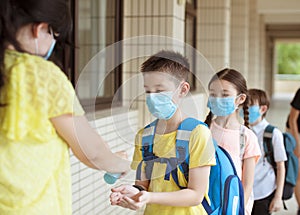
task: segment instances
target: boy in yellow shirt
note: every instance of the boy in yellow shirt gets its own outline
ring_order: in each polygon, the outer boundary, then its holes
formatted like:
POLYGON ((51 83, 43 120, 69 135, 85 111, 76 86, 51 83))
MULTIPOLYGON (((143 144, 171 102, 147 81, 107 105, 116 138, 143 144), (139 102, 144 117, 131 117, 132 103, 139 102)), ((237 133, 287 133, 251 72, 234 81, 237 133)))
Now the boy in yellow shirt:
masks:
POLYGON ((146 104, 151 114, 158 119, 154 124, 153 139, 153 155, 155 155, 153 166, 150 170, 151 174, 147 173, 144 157, 145 149, 142 144, 142 140, 147 128, 140 130, 136 136, 134 157, 131 165, 132 169, 139 170, 139 165, 141 170, 137 172, 137 177, 135 185, 123 185, 112 189, 112 193, 110 197, 111 204, 134 210, 139 209, 145 205, 146 207, 144 214, 174 214, 178 215, 193 214, 207 214, 204 209, 201 203, 204 197, 208 200, 208 189, 210 166, 215 165, 214 148, 209 128, 205 125, 200 123, 191 131, 188 141, 189 156, 188 171, 188 180, 184 175, 180 169, 180 165, 176 165, 177 175, 170 174, 170 170, 168 170, 168 162, 158 162, 160 161, 172 158, 176 158, 176 143, 178 136, 178 128, 187 118, 181 110, 179 106, 181 100, 188 94, 190 87, 187 81, 188 76, 190 72, 188 61, 181 54, 170 51, 161 51, 151 57, 142 64, 142 70, 144 81, 144 86, 146 93, 146 104))

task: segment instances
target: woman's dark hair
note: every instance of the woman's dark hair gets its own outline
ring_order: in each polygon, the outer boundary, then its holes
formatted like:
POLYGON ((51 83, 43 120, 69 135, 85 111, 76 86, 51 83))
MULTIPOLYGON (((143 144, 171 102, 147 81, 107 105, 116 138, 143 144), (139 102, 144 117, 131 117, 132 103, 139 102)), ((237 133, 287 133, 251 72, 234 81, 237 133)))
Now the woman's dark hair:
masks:
MULTIPOLYGON (((244 103, 243 102, 244 120, 244 125, 248 127, 249 127, 249 121, 248 100, 248 95, 247 84, 245 79, 242 75, 242 74, 237 71, 233 69, 225 68, 214 75, 210 81, 208 85, 208 90, 210 87, 211 83, 217 80, 225 80, 229 82, 234 86, 238 93, 238 95, 240 94, 244 94, 246 95, 246 99, 244 103)), ((210 112, 206 118, 205 123, 209 125, 210 126, 213 116, 214 115, 210 112)))
POLYGON ((16 38, 17 33, 20 28, 26 25, 31 24, 48 23, 55 33, 60 34, 56 39, 59 43, 64 44, 68 38, 72 28, 72 21, 67 0, 1 0, 0 3, 0 89, 4 84, 4 79, 3 75, 4 65, 4 58, 5 50, 9 44, 13 45, 17 51, 23 52, 21 45, 18 42, 16 38))

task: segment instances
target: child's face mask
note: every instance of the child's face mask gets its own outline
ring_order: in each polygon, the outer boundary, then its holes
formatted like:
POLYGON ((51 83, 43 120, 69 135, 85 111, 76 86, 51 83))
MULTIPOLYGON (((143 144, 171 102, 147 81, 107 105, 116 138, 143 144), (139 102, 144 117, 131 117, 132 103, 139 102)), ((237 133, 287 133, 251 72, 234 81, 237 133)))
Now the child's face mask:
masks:
POLYGON ((236 104, 235 103, 235 99, 240 96, 234 97, 214 97, 210 96, 208 99, 207 107, 209 108, 214 115, 219 116, 227 116, 233 113, 237 108, 236 104))
POLYGON ((174 115, 177 109, 177 105, 172 101, 172 97, 174 93, 175 92, 169 91, 165 92, 155 93, 151 93, 147 94, 146 99, 146 103, 148 107, 150 113, 157 118, 160 119, 168 120, 169 119, 174 115))
POLYGON ((260 116, 261 118, 260 107, 257 105, 252 105, 254 106, 250 106, 249 109, 249 123, 252 124, 256 122, 259 118, 260 116))

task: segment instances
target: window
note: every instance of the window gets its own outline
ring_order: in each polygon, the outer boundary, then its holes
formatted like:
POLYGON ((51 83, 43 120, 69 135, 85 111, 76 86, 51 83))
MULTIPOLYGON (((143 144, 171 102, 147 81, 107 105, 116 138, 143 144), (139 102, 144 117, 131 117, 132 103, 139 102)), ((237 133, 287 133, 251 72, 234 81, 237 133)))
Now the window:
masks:
MULTIPOLYGON (((193 47, 194 48, 196 48, 196 25, 197 23, 196 0, 187 0, 186 2, 185 23, 185 43, 193 47)), ((196 54, 194 49, 187 49, 186 48, 185 53, 189 60, 190 64, 190 69, 193 73, 196 72, 196 54)), ((196 79, 195 75, 191 75, 189 78, 189 82, 191 86, 191 90, 195 90, 196 84, 196 79)))
MULTIPOLYGON (((122 51, 119 47, 113 48, 113 51, 109 53, 110 56, 103 54, 105 49, 116 42, 122 40, 122 19, 123 15, 122 11, 123 7, 123 0, 72 0, 71 5, 73 12, 74 31, 73 40, 76 48, 74 50, 72 54, 73 58, 71 73, 69 75, 77 91, 80 101, 86 111, 97 110, 110 107, 115 93, 121 84, 121 65, 117 65, 122 58, 122 51)), ((118 98, 119 102, 122 98, 118 98)))

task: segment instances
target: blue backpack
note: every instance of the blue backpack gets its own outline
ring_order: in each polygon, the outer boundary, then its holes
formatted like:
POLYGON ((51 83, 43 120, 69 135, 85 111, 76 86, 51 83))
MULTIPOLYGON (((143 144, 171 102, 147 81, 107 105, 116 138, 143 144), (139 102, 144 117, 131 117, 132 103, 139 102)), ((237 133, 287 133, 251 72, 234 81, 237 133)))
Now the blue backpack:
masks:
MULTIPOLYGON (((208 214, 217 215, 244 215, 244 196, 242 184, 237 174, 233 163, 229 154, 214 142, 215 148, 216 165, 211 167, 209 182, 209 191, 210 205, 206 198, 203 199, 202 204, 208 214)), ((178 177, 178 171, 181 171, 188 182, 189 164, 189 139, 191 133, 195 127, 201 124, 207 126, 205 123, 192 118, 187 118, 178 127, 176 138, 176 157, 166 158, 157 157, 153 151, 153 142, 156 128, 157 120, 146 126, 144 129, 142 140, 142 154, 143 160, 139 163, 136 174, 136 179, 141 180, 141 167, 143 162, 145 165, 146 179, 151 180, 153 166, 155 162, 167 164, 164 180, 170 180, 170 175, 180 189, 184 189, 187 187, 179 184, 178 177)))
MULTIPOLYGON (((296 155, 294 154, 294 150, 296 146, 296 142, 294 137, 289 133, 284 131, 283 135, 284 145, 286 151, 287 159, 285 162, 286 173, 283 194, 282 199, 287 200, 291 198, 293 194, 297 179, 298 171, 298 159, 296 155)), ((268 125, 265 129, 263 137, 263 145, 265 153, 265 156, 274 169, 276 175, 276 163, 274 159, 273 145, 272 142, 273 132, 275 127, 271 125, 268 125)), ((284 205, 284 206, 286 210, 286 206, 284 205)))

